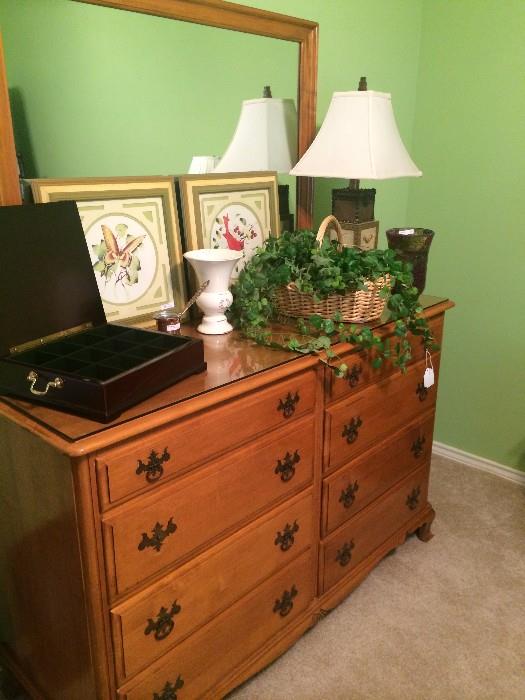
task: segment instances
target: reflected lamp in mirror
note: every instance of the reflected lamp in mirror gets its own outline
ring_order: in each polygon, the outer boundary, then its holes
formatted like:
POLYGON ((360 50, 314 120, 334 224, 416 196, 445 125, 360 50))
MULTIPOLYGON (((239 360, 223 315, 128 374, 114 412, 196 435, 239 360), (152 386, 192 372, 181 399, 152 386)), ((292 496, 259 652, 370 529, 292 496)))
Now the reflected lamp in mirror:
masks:
MULTIPOLYGON (((243 101, 236 129, 229 145, 214 172, 274 171, 288 174, 297 160, 297 114, 293 99, 272 98, 270 87, 266 85, 262 98, 243 101)), ((289 209, 289 185, 279 185, 279 204, 281 228, 293 229, 293 217, 289 209)))
POLYGON ((332 213, 340 222, 343 229, 345 245, 369 249, 377 247, 378 223, 374 218, 375 189, 360 189, 358 180, 365 179, 378 180, 423 175, 410 157, 401 139, 393 112, 390 94, 367 90, 366 78, 361 78, 358 91, 334 92, 325 118, 314 141, 295 167, 291 170, 291 174, 301 176, 350 179, 349 188, 332 190, 332 213))
POLYGON ((220 157, 216 156, 193 156, 189 167, 188 174, 204 174, 213 172, 220 160, 220 157))

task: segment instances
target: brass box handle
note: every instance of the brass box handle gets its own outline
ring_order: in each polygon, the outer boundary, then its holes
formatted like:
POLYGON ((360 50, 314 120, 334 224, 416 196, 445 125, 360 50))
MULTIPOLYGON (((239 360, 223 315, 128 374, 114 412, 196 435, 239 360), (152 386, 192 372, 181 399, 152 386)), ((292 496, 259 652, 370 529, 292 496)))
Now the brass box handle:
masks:
POLYGON ((54 380, 47 382, 46 386, 44 390, 39 390, 34 387, 38 379, 38 374, 32 369, 27 376, 27 380, 30 384, 30 392, 35 395, 39 396, 43 396, 47 394, 50 389, 63 389, 64 381, 60 377, 56 377, 54 380))

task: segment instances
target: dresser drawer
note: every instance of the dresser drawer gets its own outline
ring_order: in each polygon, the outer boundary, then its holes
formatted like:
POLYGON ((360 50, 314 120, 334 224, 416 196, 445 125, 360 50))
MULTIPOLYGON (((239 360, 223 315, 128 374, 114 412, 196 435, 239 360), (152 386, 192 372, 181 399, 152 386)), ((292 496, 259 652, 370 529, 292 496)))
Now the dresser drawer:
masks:
POLYGON ((285 499, 310 483, 312 478, 315 429, 313 418, 308 416, 253 443, 216 460, 212 465, 166 485, 157 492, 135 499, 130 503, 108 512, 103 518, 104 546, 111 591, 113 595, 122 593, 149 576, 180 561, 206 544, 230 532, 270 507, 274 503, 285 499))
MULTIPOLYGON (((348 364, 348 375, 343 379, 337 378, 331 370, 327 370, 327 398, 329 402, 341 399, 347 396, 355 394, 373 382, 380 381, 389 376, 399 372, 399 368, 394 366, 391 361, 386 360, 380 369, 374 369, 366 352, 354 352, 341 355, 341 359, 348 364)), ((421 337, 410 334, 409 339, 412 350, 412 358, 411 362, 415 363, 425 358, 425 351, 421 337)), ((429 320, 429 326, 437 343, 441 344, 443 333, 444 316, 440 315, 429 320)))
POLYGON ((325 413, 325 435, 330 438, 325 442, 324 459, 324 472, 332 471, 384 438, 422 416, 423 413, 433 408, 435 404, 439 362, 439 354, 432 357, 435 373, 436 383, 429 390, 423 387, 423 376, 425 368, 425 360, 411 366, 406 374, 398 373, 374 385, 355 395, 328 408, 325 413))
POLYGON ((277 572, 312 544, 313 534, 312 495, 310 491, 305 495, 293 499, 229 538, 180 569, 111 610, 115 655, 120 681, 134 674, 165 653, 183 638, 206 623, 255 588, 259 583, 277 572))
POLYGON ((201 463, 256 436, 285 425, 313 410, 315 397, 316 370, 309 370, 245 396, 219 405, 207 411, 176 422, 166 429, 152 431, 124 444, 120 447, 100 453, 96 459, 100 498, 103 509, 135 493, 155 489, 175 475, 180 474, 201 463))
POLYGON ((426 506, 428 493, 428 478, 429 466, 425 465, 407 477, 389 493, 380 498, 378 502, 363 510, 335 532, 321 545, 321 559, 323 563, 322 588, 324 593, 347 574, 417 513, 426 506))
POLYGON ((122 700, 149 700, 156 696, 174 698, 176 693, 180 700, 215 697, 213 689, 242 662, 259 649, 271 638, 280 633, 306 609, 312 600, 314 593, 313 572, 310 552, 308 551, 205 626, 182 642, 138 677, 119 690, 118 697, 122 700))
POLYGON ((323 536, 333 531, 344 522, 353 516, 396 483, 420 465, 429 463, 431 455, 434 418, 433 412, 423 420, 412 425, 350 463, 325 479, 323 485, 323 516, 322 520, 323 536))

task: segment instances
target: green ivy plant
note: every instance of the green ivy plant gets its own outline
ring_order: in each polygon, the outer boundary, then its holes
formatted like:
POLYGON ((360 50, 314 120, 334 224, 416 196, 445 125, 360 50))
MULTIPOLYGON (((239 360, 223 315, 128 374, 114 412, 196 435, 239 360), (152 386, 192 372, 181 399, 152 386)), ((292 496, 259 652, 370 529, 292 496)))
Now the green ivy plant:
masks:
POLYGON ((386 358, 390 358, 404 372, 411 357, 411 348, 407 335, 411 333, 421 337, 426 348, 435 349, 434 340, 418 300, 418 291, 413 285, 412 266, 398 259, 393 249, 362 251, 355 248, 339 248, 336 242, 325 238, 320 245, 316 242, 316 233, 308 230, 285 232, 279 237, 270 237, 245 265, 232 289, 233 303, 229 311, 230 320, 245 336, 261 344, 288 349, 300 353, 315 353, 340 376, 344 376, 349 368, 339 360, 332 347, 336 342, 348 342, 370 352, 372 365, 379 369, 386 358), (388 297, 387 306, 395 324, 393 339, 384 339, 367 325, 342 323, 339 313, 328 319, 317 314, 298 320, 286 330, 278 330, 283 320, 275 305, 275 291, 281 286, 294 282, 299 292, 312 294, 315 300, 321 300, 331 294, 344 294, 350 290, 366 290, 365 279, 375 280, 387 274, 391 276, 392 288, 384 287, 380 293, 388 297))

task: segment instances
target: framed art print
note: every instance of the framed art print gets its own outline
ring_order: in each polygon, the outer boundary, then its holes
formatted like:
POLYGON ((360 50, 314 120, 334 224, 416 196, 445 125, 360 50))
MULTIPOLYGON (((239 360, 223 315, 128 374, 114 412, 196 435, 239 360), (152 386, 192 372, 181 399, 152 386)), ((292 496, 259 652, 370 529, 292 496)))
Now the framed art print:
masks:
POLYGON ((279 229, 277 174, 273 172, 244 172, 181 176, 178 180, 182 204, 185 242, 188 250, 203 248, 226 248, 242 252, 243 256, 231 274, 234 280, 248 260, 270 235, 278 235, 279 229))
POLYGON ((123 177, 56 180, 40 179, 30 181, 34 199, 38 203, 72 200, 76 202, 99 290, 108 322, 115 322, 132 319, 137 320, 149 317, 160 309, 172 306, 181 309, 186 298, 182 257, 182 251, 173 181, 171 177, 123 177))

